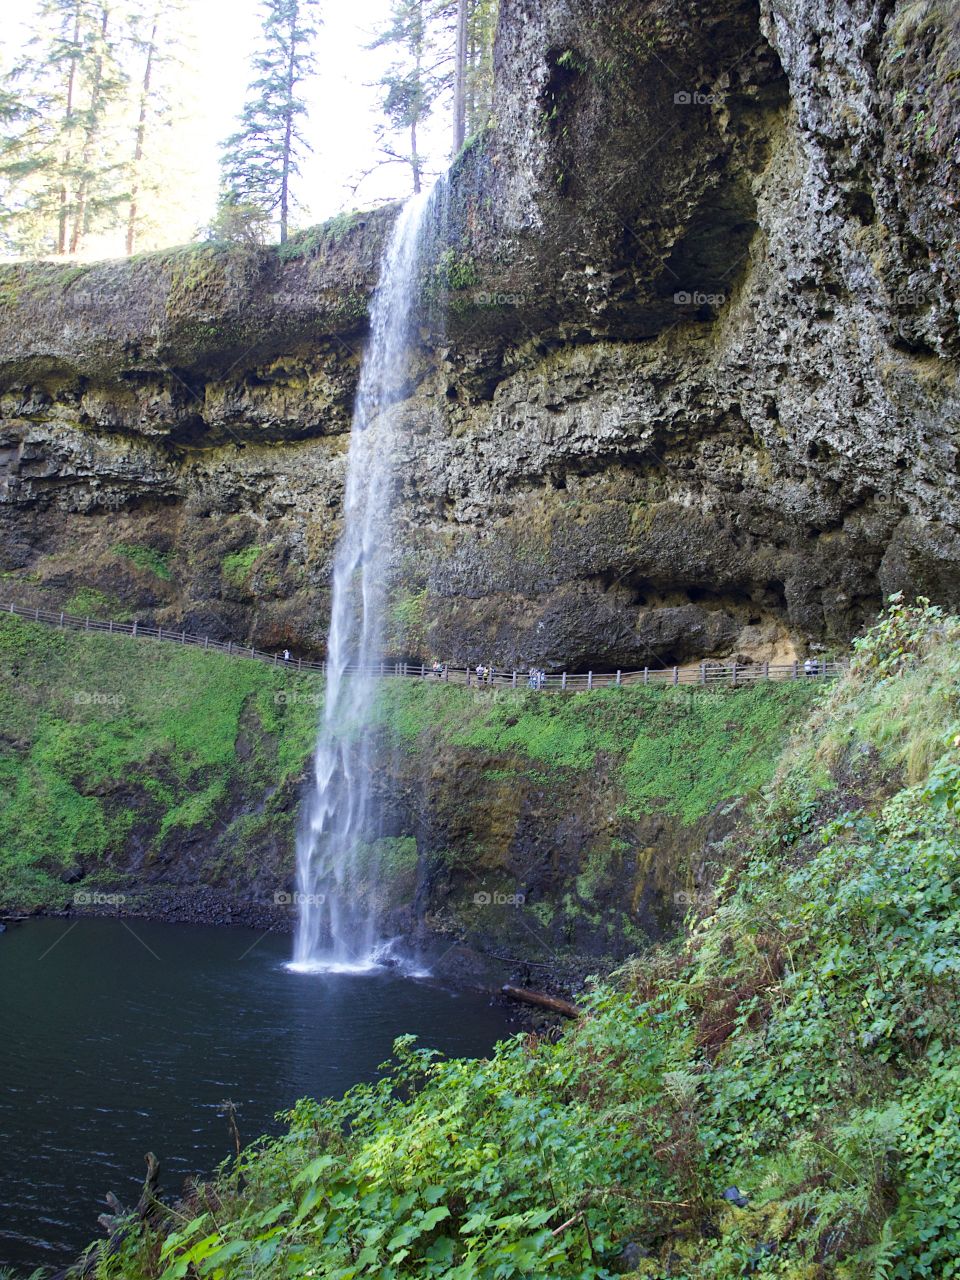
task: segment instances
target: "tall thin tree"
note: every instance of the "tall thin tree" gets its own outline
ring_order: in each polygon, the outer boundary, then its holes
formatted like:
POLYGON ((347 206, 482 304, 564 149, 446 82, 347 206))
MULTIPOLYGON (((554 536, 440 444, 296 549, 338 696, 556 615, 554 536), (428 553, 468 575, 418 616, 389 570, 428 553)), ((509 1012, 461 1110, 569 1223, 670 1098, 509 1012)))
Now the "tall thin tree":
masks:
POLYGON ((309 148, 299 124, 308 111, 299 93, 304 80, 315 70, 312 48, 318 22, 314 15, 318 0, 263 0, 263 44, 251 62, 258 76, 251 82, 237 131, 223 144, 222 167, 223 203, 235 206, 251 205, 278 219, 281 244, 287 239, 293 203, 292 181, 300 173, 299 159, 309 148))
POLYGON ((413 191, 418 194, 422 187, 423 159, 420 149, 419 131, 431 112, 444 83, 442 75, 438 73, 438 56, 430 41, 429 11, 426 0, 394 0, 388 24, 370 47, 393 47, 399 56, 384 73, 379 82, 384 91, 382 106, 385 118, 384 126, 377 131, 381 157, 373 167, 378 169, 381 164, 402 163, 410 166, 413 191))
POLYGON ((457 0, 455 34, 453 101, 453 154, 456 155, 464 145, 466 133, 467 81, 468 75, 468 36, 470 12, 470 0, 457 0))
POLYGON ((156 55, 159 18, 159 11, 155 11, 144 47, 144 69, 139 100, 131 173, 131 187, 125 238, 125 248, 128 256, 133 254, 138 221, 141 173, 144 154, 154 60, 156 55))

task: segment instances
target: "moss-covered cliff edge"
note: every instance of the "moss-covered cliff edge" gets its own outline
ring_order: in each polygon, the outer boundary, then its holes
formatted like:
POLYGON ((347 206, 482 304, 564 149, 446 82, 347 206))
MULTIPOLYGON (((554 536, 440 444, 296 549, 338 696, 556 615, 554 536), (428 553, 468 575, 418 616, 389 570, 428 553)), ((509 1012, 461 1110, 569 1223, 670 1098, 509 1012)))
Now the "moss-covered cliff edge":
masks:
MULTIPOLYGON (((612 689, 572 695, 478 691, 436 684, 387 680, 377 705, 379 837, 368 853, 379 870, 354 888, 361 895, 376 894, 387 929, 442 960, 441 971, 470 977, 510 973, 521 964, 560 972, 585 960, 612 962, 678 927, 691 900, 709 891, 721 870, 714 845, 734 827, 742 799, 769 778, 793 723, 815 694, 809 683, 724 691, 612 689)), ((71 633, 4 617, 0 619, 0 907, 15 910, 116 910, 290 928, 296 813, 311 754, 321 682, 212 652, 121 637, 71 633)))
MULTIPOLYGON (((400 520, 391 647, 398 655, 607 668, 735 653, 761 658, 847 642, 876 612, 883 595, 901 588, 952 604, 960 600, 960 499, 956 488, 958 261, 957 13, 933 0, 848 0, 831 6, 744 0, 597 6, 584 0, 504 0, 498 40, 495 126, 461 155, 434 206, 421 329, 397 466, 400 520)), ((332 549, 339 529, 345 438, 387 211, 306 234, 282 253, 209 246, 87 268, 7 267, 0 272, 0 582, 20 603, 62 604, 80 590, 96 592, 100 608, 245 641, 323 651, 332 549), (153 573, 145 553, 161 558, 169 573, 153 573)))

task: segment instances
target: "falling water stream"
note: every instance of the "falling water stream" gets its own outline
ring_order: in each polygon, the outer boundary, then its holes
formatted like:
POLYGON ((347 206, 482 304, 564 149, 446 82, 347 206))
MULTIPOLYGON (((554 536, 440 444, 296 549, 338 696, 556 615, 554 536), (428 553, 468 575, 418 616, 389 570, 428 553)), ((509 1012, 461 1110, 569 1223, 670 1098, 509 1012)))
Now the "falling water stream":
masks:
POLYGON ((375 820, 371 804, 369 736, 365 732, 375 691, 374 669, 382 653, 384 582, 390 556, 394 458, 397 451, 397 414, 408 371, 419 271, 421 235, 429 194, 410 199, 400 213, 383 258, 380 281, 372 303, 370 339, 361 370, 348 456, 343 529, 334 564, 325 700, 316 743, 313 788, 305 806, 297 846, 298 923, 292 968, 299 971, 357 972, 378 967, 389 944, 381 937, 376 909, 375 820))

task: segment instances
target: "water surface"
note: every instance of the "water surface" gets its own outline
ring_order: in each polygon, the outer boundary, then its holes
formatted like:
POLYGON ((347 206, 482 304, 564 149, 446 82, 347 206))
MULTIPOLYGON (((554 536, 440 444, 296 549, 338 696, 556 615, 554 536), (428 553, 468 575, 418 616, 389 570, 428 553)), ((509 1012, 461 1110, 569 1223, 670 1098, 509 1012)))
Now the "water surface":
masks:
POLYGON ((459 994, 388 974, 292 974, 287 969, 289 938, 251 931, 116 920, 37 920, 7 929, 0 940, 0 1263, 23 1268, 63 1265, 100 1232, 96 1218, 110 1189, 127 1205, 138 1199, 147 1149, 160 1157, 162 1185, 167 1196, 178 1193, 186 1177, 208 1174, 232 1149, 219 1104, 227 1097, 237 1104, 243 1140, 280 1129, 272 1117, 304 1095, 338 1095, 358 1081, 372 1079, 397 1035, 410 1032, 449 1055, 482 1056, 511 1028, 504 1013, 479 995, 459 994))

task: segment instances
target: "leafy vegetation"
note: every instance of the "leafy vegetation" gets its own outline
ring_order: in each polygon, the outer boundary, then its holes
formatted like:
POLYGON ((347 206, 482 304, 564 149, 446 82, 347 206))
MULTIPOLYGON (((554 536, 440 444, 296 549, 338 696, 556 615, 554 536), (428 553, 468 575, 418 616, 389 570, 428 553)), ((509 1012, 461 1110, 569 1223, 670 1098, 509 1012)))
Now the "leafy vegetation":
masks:
MULTIPOLYGON (((168 861, 189 832, 205 837, 204 874, 244 883, 245 867, 262 867, 268 849, 281 877, 293 840, 296 787, 311 755, 322 682, 212 652, 95 633, 61 632, 6 616, 0 620, 0 904, 59 908, 74 892, 60 880, 78 870, 116 885, 140 858, 147 866, 168 861)), ((415 756, 430 751, 440 763, 453 751, 464 752, 492 777, 498 764, 507 789, 520 772, 561 798, 572 770, 591 778, 602 769, 615 805, 628 812, 660 809, 689 823, 768 778, 790 725, 815 692, 805 685, 703 695, 616 689, 566 696, 478 692, 436 682, 386 681, 377 709, 378 726, 389 744, 415 756), (703 762, 703 778, 691 786, 688 774, 675 774, 684 742, 703 762)), ((418 844, 400 834, 380 848, 384 893, 392 902, 414 875, 418 844)), ((583 897, 604 877, 615 897, 622 872, 607 840, 583 852, 583 897)), ((223 575, 243 584, 261 552, 252 545, 225 557, 223 575)), ((392 625, 415 631, 423 602, 415 595, 398 601, 392 625)), ((112 613, 94 592, 72 602, 79 614, 112 613)), ((571 894, 561 917, 597 911, 571 894)), ((137 558, 152 571, 164 564, 150 549, 135 547, 137 558)))
POLYGON ((348 211, 336 215, 323 223, 292 234, 277 250, 277 256, 281 262, 285 262, 316 257, 324 249, 334 246, 344 239, 358 224, 363 215, 360 211, 348 211))
POLYGON ((103 618, 113 618, 119 620, 126 620, 128 614, 119 603, 111 596, 95 588, 83 587, 74 593, 66 602, 65 611, 75 616, 103 618))
POLYGON ((562 698, 527 691, 491 693, 428 683, 387 682, 381 692, 377 712, 381 725, 399 744, 418 751, 428 739, 506 756, 553 770, 595 771, 601 760, 610 760, 626 812, 637 814, 659 808, 692 824, 722 802, 764 785, 771 776, 783 744, 794 723, 814 701, 817 688, 804 682, 762 685, 740 690, 651 689, 640 686, 609 687, 562 698))
POLYGON ((559 1039, 517 1035, 486 1061, 447 1061, 403 1038, 384 1078, 335 1100, 299 1103, 282 1138, 257 1144, 143 1236, 129 1236, 110 1273, 130 1277, 444 1277, 455 1280, 632 1275, 722 1280, 749 1275, 815 1280, 946 1278, 960 1274, 960 1040, 955 1015, 960 977, 960 731, 960 620, 899 602, 859 647, 852 674, 825 697, 754 808, 752 827, 731 838, 726 874, 708 914, 692 920, 685 944, 650 952, 583 996, 587 1014, 559 1039))
POLYGON ((115 554, 129 560, 139 568, 149 571, 162 580, 170 581, 172 577, 169 561, 169 555, 158 551, 154 548, 139 544, 117 543, 113 549, 115 554))
POLYGON ((221 567, 224 578, 234 586, 239 587, 243 585, 254 565, 262 553, 262 549, 256 545, 252 545, 227 555, 224 559, 221 567))
POLYGON ((317 680, 301 677, 299 698, 288 699, 283 671, 196 649, 92 633, 66 633, 4 615, 0 623, 0 904, 61 906, 72 892, 59 878, 78 864, 91 876, 119 877, 126 862, 126 844, 134 824, 148 861, 183 830, 205 825, 235 858, 243 858, 251 833, 221 821, 230 792, 253 808, 266 794, 265 819, 284 840, 292 840, 294 785, 310 756, 314 733, 317 680), (237 749, 242 737, 249 746, 242 756, 237 749))

